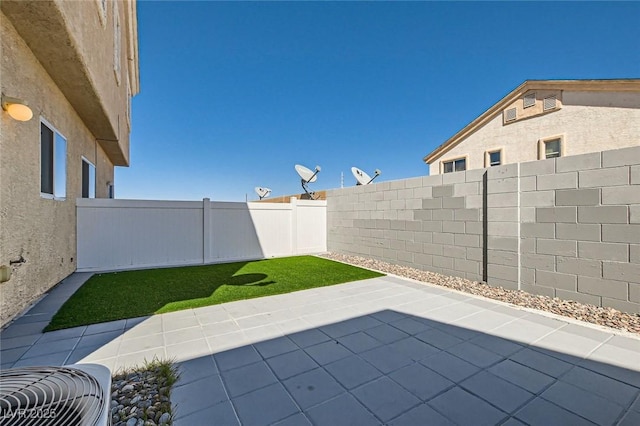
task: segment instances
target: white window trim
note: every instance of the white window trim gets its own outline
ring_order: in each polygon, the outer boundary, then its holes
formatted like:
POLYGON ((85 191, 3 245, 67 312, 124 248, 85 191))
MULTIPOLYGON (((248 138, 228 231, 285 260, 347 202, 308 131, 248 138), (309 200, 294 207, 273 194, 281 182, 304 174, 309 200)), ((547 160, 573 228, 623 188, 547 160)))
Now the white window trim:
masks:
MULTIPOLYGON (((68 146, 68 139, 54 126, 44 118, 40 115, 40 125, 45 124, 48 128, 54 132, 54 137, 53 141, 54 145, 54 149, 52 169, 53 169, 53 194, 46 193, 40 192, 41 198, 54 200, 59 201, 65 201, 67 197, 55 197, 55 174, 56 170, 55 157, 55 135, 56 133, 66 140, 68 146)), ((42 158, 40 158, 39 165, 39 175, 42 176, 42 158)), ((65 166, 67 163, 68 158, 65 158, 65 166)), ((40 150, 41 148, 42 141, 40 138, 40 150)), ((67 152, 65 152, 65 157, 67 156, 67 152)), ((66 184, 66 178, 65 180, 65 186, 66 184)), ((65 195, 66 193, 66 187, 65 189, 65 195)), ((41 181, 40 186, 41 188, 41 181)))
POLYGON ((450 159, 440 161, 440 169, 441 173, 439 174, 445 174, 444 168, 444 164, 447 163, 452 162, 454 167, 454 169, 451 173, 456 173, 455 166, 455 162, 459 160, 465 160, 465 171, 469 169, 468 166, 469 164, 468 159, 468 155, 464 155, 464 156, 455 157, 450 159))
MULTIPOLYGON (((93 162, 90 161, 87 157, 83 156, 81 156, 81 162, 85 162, 92 166, 94 170, 94 196, 93 198, 97 198, 97 169, 93 162)), ((81 167, 80 171, 81 193, 80 195, 83 199, 82 194, 82 169, 81 167)), ((86 197, 88 198, 92 198, 93 197, 86 197)))
POLYGON ((485 168, 491 167, 490 156, 491 153, 500 152, 500 165, 505 165, 504 148, 502 147, 496 147, 485 151, 485 168))
POLYGON ((566 139, 565 134, 559 134, 539 139, 538 144, 538 159, 542 160, 547 159, 545 152, 545 143, 556 139, 560 139, 560 157, 564 157, 565 153, 566 139))

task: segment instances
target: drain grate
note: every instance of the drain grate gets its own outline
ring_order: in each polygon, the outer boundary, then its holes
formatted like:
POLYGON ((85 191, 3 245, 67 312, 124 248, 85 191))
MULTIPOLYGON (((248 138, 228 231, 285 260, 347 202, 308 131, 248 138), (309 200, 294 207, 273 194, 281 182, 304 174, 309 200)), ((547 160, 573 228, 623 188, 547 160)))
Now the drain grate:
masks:
POLYGON ((67 367, 26 367, 0 371, 0 425, 66 425, 78 425, 97 426, 104 421, 104 414, 106 402, 104 390, 96 377, 79 369, 67 367))

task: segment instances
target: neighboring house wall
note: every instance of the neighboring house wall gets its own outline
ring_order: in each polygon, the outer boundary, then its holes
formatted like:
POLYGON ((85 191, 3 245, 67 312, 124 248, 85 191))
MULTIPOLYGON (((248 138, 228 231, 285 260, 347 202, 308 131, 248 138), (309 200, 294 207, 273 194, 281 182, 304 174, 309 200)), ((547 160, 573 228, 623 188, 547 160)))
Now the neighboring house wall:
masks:
POLYGON ((628 148, 496 167, 333 190, 327 192, 328 250, 364 256, 431 271, 485 281, 490 285, 615 308, 627 312, 640 313, 640 147, 628 148))
MULTIPOLYGON (((68 2, 8 2, 3 1, 0 16, 0 39, 2 51, 1 70, 1 90, 4 95, 25 99, 33 112, 33 118, 25 123, 16 121, 1 111, 0 170, 0 266, 10 267, 11 276, 8 281, 0 283, 0 325, 5 324, 45 292, 76 269, 76 199, 82 195, 82 158, 95 165, 95 197, 108 197, 108 184, 114 181, 114 162, 122 160, 109 154, 97 139, 95 123, 87 123, 78 109, 79 92, 75 104, 69 99, 70 93, 63 90, 56 79, 62 76, 54 75, 44 64, 47 58, 37 56, 32 45, 23 37, 13 23, 36 16, 17 12, 28 3, 34 3, 60 7, 63 13, 67 13, 68 2), (66 179, 64 200, 41 196, 41 119, 51 126, 66 139, 66 179), (9 9, 11 16, 5 15, 5 8, 9 9)), ((85 14, 86 25, 101 25, 96 6, 99 2, 74 2, 78 9, 67 15, 85 14)), ((106 110, 113 111, 116 124, 118 119, 123 123, 127 105, 124 99, 105 100, 106 110)), ((91 39, 95 41, 96 50, 105 49, 103 43, 113 48, 112 32, 105 27, 106 34, 112 38, 110 42, 103 41, 105 34, 84 39, 86 46, 85 53, 90 56, 91 39)), ((97 85, 112 86, 110 96, 117 97, 118 88, 112 70, 110 75, 94 77, 97 85)), ((128 130, 122 125, 121 140, 125 139, 128 159, 128 130)), ((47 28, 31 24, 40 31, 43 39, 48 38, 47 28)), ((102 65, 92 64, 101 68, 110 68, 111 58, 102 65)), ((51 42, 52 56, 56 48, 65 50, 51 42)), ((95 99, 82 99, 82 103, 91 104, 95 99)), ((78 18, 69 16, 70 22, 78 18)))
MULTIPOLYGON (((539 160, 540 140, 550 138, 561 137, 563 141, 563 155, 574 155, 639 145, 640 138, 640 92, 599 92, 577 91, 558 91, 558 109, 505 124, 502 111, 498 112, 489 122, 438 158, 429 165, 431 175, 443 173, 441 163, 458 158, 467 158, 467 170, 483 168, 489 165, 485 163, 485 153, 502 149, 502 164, 539 160)), ((505 108, 505 110, 518 105, 514 103, 505 108)))

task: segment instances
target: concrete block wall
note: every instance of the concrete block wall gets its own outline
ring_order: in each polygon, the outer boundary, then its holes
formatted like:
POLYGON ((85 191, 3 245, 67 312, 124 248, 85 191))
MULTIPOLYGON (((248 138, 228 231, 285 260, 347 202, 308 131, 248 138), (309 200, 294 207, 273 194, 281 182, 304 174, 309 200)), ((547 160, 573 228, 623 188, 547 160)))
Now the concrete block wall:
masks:
POLYGON ((481 281, 483 268, 482 183, 483 171, 467 171, 453 174, 421 177, 327 191, 328 251, 364 256, 402 265, 481 281))
POLYGON ((491 285, 619 309, 627 312, 640 313, 640 146, 630 148, 440 175, 415 178, 333 190, 327 192, 328 251, 365 256, 397 264, 486 282, 491 285))

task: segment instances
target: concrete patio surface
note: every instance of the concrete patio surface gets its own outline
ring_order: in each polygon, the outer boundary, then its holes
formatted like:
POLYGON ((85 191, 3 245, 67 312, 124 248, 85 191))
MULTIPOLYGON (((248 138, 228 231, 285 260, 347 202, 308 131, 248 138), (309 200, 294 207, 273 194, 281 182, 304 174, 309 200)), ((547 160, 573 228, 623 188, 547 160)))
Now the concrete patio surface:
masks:
POLYGON ((177 425, 450 425, 590 425, 640 425, 640 339, 612 331, 514 307, 497 302, 391 276, 136 319, 116 321, 41 334, 42 329, 61 304, 91 275, 75 273, 0 334, 1 368, 35 365, 58 365, 94 361, 115 370, 158 357, 175 359, 182 374, 172 393, 177 425))

